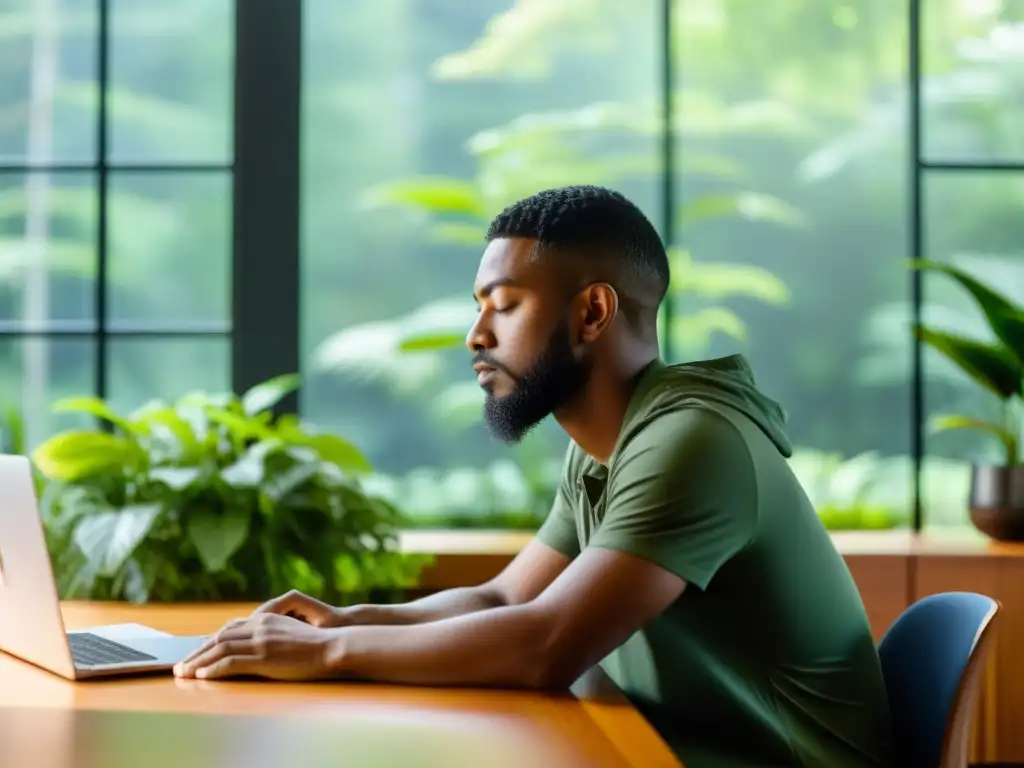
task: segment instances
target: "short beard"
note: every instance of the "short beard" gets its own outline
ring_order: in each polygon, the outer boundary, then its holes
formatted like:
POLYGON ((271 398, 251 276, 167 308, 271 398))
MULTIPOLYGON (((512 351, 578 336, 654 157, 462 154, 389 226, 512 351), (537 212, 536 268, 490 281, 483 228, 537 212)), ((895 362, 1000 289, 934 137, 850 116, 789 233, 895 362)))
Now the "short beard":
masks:
POLYGON ((545 348, 531 370, 516 380, 513 392, 503 397, 495 397, 488 391, 484 407, 484 417, 491 434, 496 438, 508 444, 517 444, 541 421, 573 399, 586 386, 590 369, 587 362, 575 359, 570 341, 569 322, 563 319, 553 331, 545 348))

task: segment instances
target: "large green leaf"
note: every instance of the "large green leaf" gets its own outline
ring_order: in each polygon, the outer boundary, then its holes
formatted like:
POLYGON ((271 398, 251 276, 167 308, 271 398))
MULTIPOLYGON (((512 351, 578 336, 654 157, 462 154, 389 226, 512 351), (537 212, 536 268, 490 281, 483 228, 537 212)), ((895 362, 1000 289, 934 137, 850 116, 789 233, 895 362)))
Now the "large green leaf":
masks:
POLYGON ((108 472, 120 473, 137 466, 140 455, 137 448, 123 437, 99 432, 72 431, 58 434, 41 444, 32 454, 33 463, 47 477, 68 481, 74 481, 108 472))
POLYGON ((151 503, 131 505, 82 518, 74 530, 74 542, 88 562, 101 576, 112 576, 120 569, 151 530, 161 511, 161 505, 151 503))
POLYGON ((955 414, 941 414, 934 417, 930 423, 932 430, 937 431, 968 429, 986 432, 996 437, 1003 444, 1005 459, 1008 466, 1018 464, 1020 460, 1017 436, 1003 426, 991 422, 955 414))
POLYGON ((254 488, 259 486, 263 481, 265 474, 265 467, 263 457, 250 453, 246 453, 233 463, 220 471, 220 476, 223 481, 233 488, 254 488))
POLYGON ((208 508, 193 508, 186 522, 186 533, 196 548, 206 570, 215 573, 222 571, 230 559, 240 548, 248 536, 251 517, 250 511, 241 507, 232 507, 222 512, 218 512, 208 508))
POLYGON ((178 492, 185 490, 197 482, 202 477, 202 470, 197 467, 174 467, 170 466, 154 468, 149 472, 149 476, 152 481, 162 483, 172 490, 178 492))
POLYGON ((994 334, 1024 368, 1024 308, 1015 305, 1007 298, 963 270, 951 265, 927 260, 918 260, 912 263, 919 269, 935 271, 946 274, 967 290, 984 314, 994 334))
POLYGON ((210 421, 225 427, 233 440, 243 442, 254 439, 260 440, 273 437, 273 430, 258 420, 235 414, 228 410, 211 406, 206 408, 205 412, 210 421))
POLYGON ((1024 381, 1024 370, 1018 361, 1003 347, 980 342, 944 332, 918 327, 917 332, 918 340, 928 344, 945 355, 976 381, 1004 400, 1022 392, 1022 381, 1024 381))
POLYGON ((299 374, 285 374, 257 384, 244 393, 241 399, 243 411, 246 415, 252 416, 273 407, 282 399, 298 388, 301 380, 299 374))
POLYGON ((118 427, 128 435, 135 435, 145 431, 145 424, 134 423, 130 420, 118 414, 106 403, 100 398, 93 396, 83 396, 62 399, 53 404, 52 408, 53 412, 78 412, 85 413, 106 421, 118 427))
POLYGON ((371 463, 362 451, 352 443, 339 436, 328 434, 311 435, 301 438, 295 438, 295 441, 314 448, 323 460, 335 465, 347 473, 352 474, 368 473, 372 471, 371 463))
POLYGON ((164 431, 172 437, 178 448, 178 456, 181 460, 190 462, 198 460, 202 452, 202 447, 192 425, 172 407, 160 401, 153 401, 131 415, 132 420, 141 425, 148 431, 152 433, 158 433, 164 431))

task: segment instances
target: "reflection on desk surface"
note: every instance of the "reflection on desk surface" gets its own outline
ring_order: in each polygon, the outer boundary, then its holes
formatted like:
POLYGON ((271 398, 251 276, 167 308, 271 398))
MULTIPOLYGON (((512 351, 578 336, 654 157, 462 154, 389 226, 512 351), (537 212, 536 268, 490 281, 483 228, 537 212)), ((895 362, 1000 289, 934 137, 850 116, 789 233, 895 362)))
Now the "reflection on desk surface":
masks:
POLYGON ((312 768, 346 766, 449 768, 486 765, 490 768, 585 766, 598 768, 626 765, 620 753, 610 747, 597 729, 585 745, 561 735, 557 723, 545 724, 518 716, 434 712, 398 707, 369 707, 365 713, 353 713, 349 707, 342 715, 319 707, 288 715, 241 716, 38 708, 0 708, 0 766, 6 768, 312 768))

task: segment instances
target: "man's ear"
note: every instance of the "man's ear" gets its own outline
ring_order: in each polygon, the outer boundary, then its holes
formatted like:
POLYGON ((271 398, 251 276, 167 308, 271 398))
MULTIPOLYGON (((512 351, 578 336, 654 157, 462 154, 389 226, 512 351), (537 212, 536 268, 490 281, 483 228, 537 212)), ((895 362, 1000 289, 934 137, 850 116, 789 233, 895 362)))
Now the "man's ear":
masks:
POLYGON ((619 306, 618 297, 613 287, 606 283, 595 283, 586 287, 579 295, 581 321, 579 328, 579 342, 588 343, 597 339, 614 319, 617 314, 619 306))

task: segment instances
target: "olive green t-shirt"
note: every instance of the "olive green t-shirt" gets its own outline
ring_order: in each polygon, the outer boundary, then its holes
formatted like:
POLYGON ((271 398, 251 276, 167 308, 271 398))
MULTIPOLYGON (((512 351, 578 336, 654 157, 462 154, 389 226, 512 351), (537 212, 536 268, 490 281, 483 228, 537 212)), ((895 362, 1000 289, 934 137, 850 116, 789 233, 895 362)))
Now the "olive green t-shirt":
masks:
POLYGON ((545 543, 572 558, 589 546, 620 550, 645 558, 678 575, 688 584, 680 599, 601 662, 604 669, 660 732, 688 768, 796 766, 843 768, 887 765, 890 752, 890 722, 880 665, 863 604, 847 567, 787 463, 792 449, 783 429, 784 415, 779 405, 758 390, 745 358, 735 356, 671 367, 657 361, 641 376, 626 414, 616 447, 607 465, 600 464, 571 443, 557 500, 537 536, 545 543))

